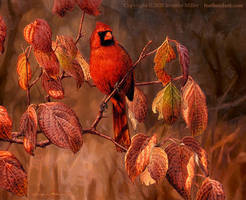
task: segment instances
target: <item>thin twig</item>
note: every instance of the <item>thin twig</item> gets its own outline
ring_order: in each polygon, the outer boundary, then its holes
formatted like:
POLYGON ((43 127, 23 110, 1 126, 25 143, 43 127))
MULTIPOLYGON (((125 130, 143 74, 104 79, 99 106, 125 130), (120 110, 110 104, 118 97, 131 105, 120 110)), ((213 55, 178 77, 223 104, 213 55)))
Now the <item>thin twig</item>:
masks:
POLYGON ((112 138, 111 137, 99 132, 100 131, 89 129, 85 130, 83 130, 83 134, 90 134, 99 136, 108 140, 112 142, 117 146, 122 149, 122 150, 126 152, 127 150, 127 149, 118 143, 112 138))
POLYGON ((30 89, 38 82, 41 77, 43 73, 43 72, 42 68, 39 69, 41 69, 40 73, 38 77, 35 77, 37 78, 33 80, 32 83, 30 83, 29 87, 30 89))
POLYGON ((27 104, 30 105, 30 90, 28 78, 29 78, 28 75, 29 71, 28 70, 28 58, 29 58, 32 47, 30 46, 28 47, 27 47, 25 51, 26 61, 26 76, 27 84, 26 82, 27 86, 26 94, 27 96, 27 104))
MULTIPOLYGON (((23 139, 14 138, 10 139, 4 139, 0 138, 0 141, 12 143, 19 144, 23 144, 23 139)), ((43 148, 51 144, 52 144, 49 140, 46 140, 39 142, 35 145, 38 147, 43 148)))
POLYGON ((82 36, 82 31, 83 23, 85 16, 85 11, 84 11, 81 16, 80 24, 78 33, 75 43, 76 45, 82 36))

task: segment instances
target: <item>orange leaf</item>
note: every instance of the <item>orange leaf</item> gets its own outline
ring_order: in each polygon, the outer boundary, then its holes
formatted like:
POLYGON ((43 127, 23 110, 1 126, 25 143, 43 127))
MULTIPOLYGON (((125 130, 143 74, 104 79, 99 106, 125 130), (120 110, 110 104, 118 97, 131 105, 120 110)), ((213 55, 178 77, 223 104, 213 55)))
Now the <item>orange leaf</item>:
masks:
POLYGON ((168 158, 168 170, 166 175, 167 179, 169 182, 177 191, 184 199, 190 199, 191 195, 191 187, 194 174, 195 165, 194 156, 193 152, 187 147, 185 145, 175 144, 177 143, 172 143, 167 146, 165 150, 167 154, 168 158))
POLYGON ((166 37, 166 39, 158 49, 155 56, 154 61, 155 64, 154 69, 157 76, 160 81, 162 81, 163 85, 166 85, 171 79, 171 77, 166 73, 164 69, 166 64, 167 63, 176 58, 176 55, 173 49, 169 43, 168 37, 166 37))
POLYGON ((183 138, 182 141, 185 145, 191 148, 193 152, 197 154, 198 158, 198 163, 197 163, 200 168, 204 171, 206 176, 210 175, 209 174, 208 165, 208 156, 206 152, 201 146, 199 142, 194 138, 190 136, 187 136, 183 138))
POLYGON ((32 79, 31 78, 32 74, 30 64, 25 54, 26 53, 23 53, 18 56, 17 65, 17 73, 19 77, 18 80, 19 85, 22 89, 27 90, 27 82, 32 79), (27 74, 27 69, 28 71, 28 77, 27 74))
POLYGON ((73 9, 75 5, 75 0, 54 0, 54 2, 52 12, 60 16, 61 17, 65 16, 66 12, 69 11, 73 10, 73 9))
POLYGON ((197 193, 196 200, 224 200, 226 199, 223 187, 223 185, 219 182, 215 180, 213 180, 208 177, 203 182, 198 192, 197 193))
POLYGON ((48 52, 44 52, 39 50, 34 50, 34 53, 36 60, 41 67, 43 67, 49 76, 55 79, 57 79, 57 78, 59 74, 59 63, 57 58, 54 52, 52 51, 48 52))
POLYGON ((1 176, 0 183, 0 187, 19 196, 26 196, 27 194, 27 175, 25 171, 20 163, 16 158, 14 155, 7 151, 0 151, 0 178, 1 176))
POLYGON ((130 146, 125 156, 125 167, 128 174, 131 180, 134 181, 135 178, 143 172, 146 167, 149 163, 150 158, 150 154, 152 150, 156 143, 156 134, 151 137, 149 137, 143 134, 136 134, 136 135, 132 137, 132 141, 130 146))
POLYGON ((7 109, 5 107, 1 106, 0 107, 0 138, 5 139, 11 139, 12 137, 12 121, 8 114, 7 109))
POLYGON ((22 116, 20 122, 20 131, 24 136, 24 147, 27 152, 32 155, 34 155, 34 151, 36 147, 37 137, 37 116, 35 108, 35 104, 34 106, 33 104, 29 106, 26 111, 22 116))
POLYGON ((55 99, 63 99, 64 97, 64 91, 63 89, 61 80, 59 78, 56 80, 50 77, 44 72, 42 75, 41 79, 42 81, 42 85, 44 89, 48 95, 55 99))
POLYGON ((147 99, 142 90, 141 90, 137 87, 135 87, 134 90, 134 96, 133 101, 129 101, 126 97, 126 101, 128 106, 129 111, 131 111, 133 113, 134 117, 137 121, 141 123, 142 122, 145 120, 147 113, 147 99))
POLYGON ((184 119, 187 125, 191 130, 192 135, 195 136, 203 133, 207 127, 208 115, 207 107, 206 102, 206 98, 204 94, 198 84, 193 80, 191 76, 189 76, 188 80, 185 85, 182 89, 182 101, 181 108, 183 116, 184 119))
POLYGON ((46 21, 42 19, 36 19, 34 22, 28 25, 24 28, 24 37, 27 42, 33 46, 35 50, 39 50, 45 52, 49 52, 53 49, 51 47, 52 43, 51 39, 52 35, 52 32, 50 27, 46 21))
POLYGON ((154 147, 151 153, 150 160, 150 161, 144 172, 140 175, 140 180, 147 185, 160 182, 166 175, 166 173, 168 169, 168 160, 167 155, 163 149, 158 147, 154 147))
POLYGON ((6 36, 7 31, 7 27, 1 15, 0 17, 0 54, 3 54, 4 52, 4 44, 6 36))
POLYGON ((54 144, 62 148, 69 148, 75 153, 79 151, 83 143, 82 136, 82 128, 78 118, 73 110, 63 103, 57 102, 52 102, 48 103, 44 103, 39 105, 38 114, 38 119, 39 125, 41 129, 48 139, 54 144))
POLYGON ((81 10, 85 11, 87 14, 96 16, 100 14, 100 11, 98 9, 102 1, 103 0, 76 0, 78 5, 79 6, 81 10))

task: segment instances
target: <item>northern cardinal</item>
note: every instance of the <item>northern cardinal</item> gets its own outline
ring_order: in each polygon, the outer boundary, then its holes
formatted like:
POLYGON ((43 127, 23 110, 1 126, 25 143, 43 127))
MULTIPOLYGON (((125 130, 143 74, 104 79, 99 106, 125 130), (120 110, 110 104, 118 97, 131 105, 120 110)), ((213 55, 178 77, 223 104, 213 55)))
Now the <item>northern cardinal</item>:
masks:
MULTIPOLYGON (((96 27, 91 36, 90 41, 90 70, 91 76, 97 88, 104 94, 109 95, 113 91, 116 84, 122 79, 132 66, 132 61, 129 55, 123 47, 117 41, 112 34, 112 29, 107 25, 101 22, 97 22, 96 27)), ((125 97, 126 95, 131 102, 134 96, 134 73, 132 73, 125 82, 124 86, 114 95, 111 99, 113 106, 113 116, 114 138, 116 142, 127 148, 129 147, 131 142, 130 137, 128 126, 128 121, 126 113, 125 103, 125 97)), ((117 151, 121 151, 120 148, 116 147, 117 151)))

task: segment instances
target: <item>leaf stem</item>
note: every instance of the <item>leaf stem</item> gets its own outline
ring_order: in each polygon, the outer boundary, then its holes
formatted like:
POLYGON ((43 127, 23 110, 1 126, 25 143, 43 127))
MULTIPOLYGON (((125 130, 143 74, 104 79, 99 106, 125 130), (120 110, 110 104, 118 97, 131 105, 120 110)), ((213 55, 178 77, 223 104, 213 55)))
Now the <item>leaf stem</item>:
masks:
POLYGON ((81 16, 79 29, 78 33, 75 43, 76 45, 82 36, 82 31, 83 23, 85 16, 85 11, 84 11, 81 16))

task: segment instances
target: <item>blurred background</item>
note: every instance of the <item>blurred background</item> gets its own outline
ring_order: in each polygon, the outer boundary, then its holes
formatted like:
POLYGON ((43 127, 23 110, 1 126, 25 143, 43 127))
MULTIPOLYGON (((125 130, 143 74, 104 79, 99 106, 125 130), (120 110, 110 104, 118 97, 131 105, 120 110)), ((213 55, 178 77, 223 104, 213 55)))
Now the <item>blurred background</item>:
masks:
MULTIPOLYGON (((153 40, 152 49, 158 47, 167 36, 178 41, 190 50, 190 74, 206 94, 209 113, 208 128, 199 139, 209 155, 211 177, 221 182, 224 186, 227 199, 242 200, 246 195, 246 89, 246 11, 246 5, 243 1, 231 0, 215 1, 222 4, 217 8, 207 8, 203 5, 212 1, 116 0, 103 0, 100 16, 96 17, 86 15, 83 27, 83 36, 77 45, 85 57, 89 61, 89 41, 90 35, 95 26, 96 21, 101 21, 111 26, 115 37, 127 50, 133 60, 136 60, 143 47, 149 40, 153 40), (183 6, 171 6, 176 3, 183 6), (225 8, 224 4, 231 5, 225 8), (183 3, 194 3, 189 5, 183 3)), ((148 186, 141 185, 140 180, 131 183, 124 169, 124 154, 117 153, 113 144, 105 140, 92 135, 85 135, 83 147, 77 154, 59 148, 53 145, 43 149, 36 149, 34 158, 27 154, 22 145, 13 144, 10 149, 21 162, 28 173, 29 186, 28 191, 28 197, 19 197, 0 189, 0 200, 15 200, 19 199, 46 200, 108 199, 112 200, 137 199, 169 199, 175 200, 182 199, 166 180, 160 184, 148 186)), ((3 17, 8 27, 7 37, 5 43, 5 53, 0 56, 0 105, 5 106, 14 122, 13 130, 18 131, 20 117, 26 108, 26 94, 18 85, 18 79, 16 71, 17 56, 28 46, 23 37, 23 28, 37 18, 44 18, 52 28, 53 40, 59 35, 69 35, 76 39, 81 14, 81 10, 77 6, 62 19, 52 13, 53 0, 0 0, 0 13, 3 17)), ((62 101, 73 108, 78 115, 83 127, 88 127, 95 118, 103 95, 95 88, 90 88, 86 83, 77 91, 75 81, 66 78, 63 82, 65 90, 65 97, 62 101)), ((179 120, 171 127, 157 120, 157 116, 151 112, 152 100, 161 88, 160 84, 141 87, 148 99, 148 113, 145 122, 138 125, 137 131, 131 131, 132 136, 139 131, 149 135, 156 133, 160 140, 168 136, 179 138, 190 134, 183 120, 179 120)), ((157 80, 153 68, 153 56, 149 56, 139 64, 135 72, 137 81, 144 81, 157 80)), ((99 125, 99 129, 112 136, 112 114, 110 104, 106 116, 99 125)), ((31 91, 31 103, 45 102, 45 94, 39 82, 31 91)), ((167 71, 175 77, 180 74, 178 59, 167 66, 167 71)), ((34 77, 38 75, 39 71, 36 62, 31 59, 34 77)), ((0 143, 0 150, 6 149, 8 144, 0 143)))

